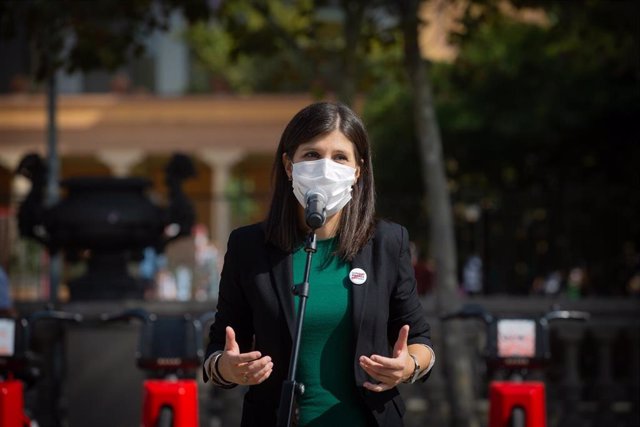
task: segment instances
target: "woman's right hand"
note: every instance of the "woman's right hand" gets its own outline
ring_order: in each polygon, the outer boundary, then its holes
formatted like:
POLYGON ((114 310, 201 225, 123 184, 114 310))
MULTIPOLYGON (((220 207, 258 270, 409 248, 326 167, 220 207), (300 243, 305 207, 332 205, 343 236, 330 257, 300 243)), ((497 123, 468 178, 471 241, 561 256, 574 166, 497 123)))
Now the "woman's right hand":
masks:
POLYGON ((270 356, 262 356, 259 351, 254 351, 246 353, 240 353, 240 348, 236 341, 234 329, 227 325, 226 332, 224 353, 220 357, 218 361, 218 370, 223 379, 229 382, 244 385, 254 385, 262 383, 271 375, 273 367, 273 363, 270 356))

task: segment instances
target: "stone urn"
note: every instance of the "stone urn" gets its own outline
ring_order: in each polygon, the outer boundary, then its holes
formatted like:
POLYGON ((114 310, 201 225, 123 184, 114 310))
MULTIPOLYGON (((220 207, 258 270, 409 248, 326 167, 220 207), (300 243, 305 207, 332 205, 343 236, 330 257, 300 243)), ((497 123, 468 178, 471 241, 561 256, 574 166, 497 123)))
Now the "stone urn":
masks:
POLYGON ((81 256, 87 260, 87 271, 81 276, 68 282, 71 300, 113 300, 127 298, 143 298, 144 283, 128 273, 128 262, 140 259, 142 251, 149 246, 161 253, 168 242, 178 237, 189 235, 195 220, 194 210, 191 203, 182 191, 181 185, 184 180, 195 175, 195 169, 191 160, 186 156, 179 154, 174 155, 166 167, 166 183, 169 189, 169 201, 167 206, 160 206, 152 202, 146 193, 151 185, 150 181, 140 178, 78 177, 64 180, 60 183, 64 196, 58 203, 49 207, 44 206, 44 188, 46 169, 44 162, 38 155, 30 154, 21 161, 17 171, 32 181, 31 191, 19 208, 18 225, 22 237, 32 238, 46 246, 50 253, 64 252, 67 260, 74 260, 81 256))

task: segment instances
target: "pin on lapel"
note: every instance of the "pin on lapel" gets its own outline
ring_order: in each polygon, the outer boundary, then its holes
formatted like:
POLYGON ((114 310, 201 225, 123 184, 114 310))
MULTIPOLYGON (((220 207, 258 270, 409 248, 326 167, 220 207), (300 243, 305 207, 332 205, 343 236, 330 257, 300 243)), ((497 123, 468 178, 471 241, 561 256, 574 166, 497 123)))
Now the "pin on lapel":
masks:
POLYGON ((367 274, 366 273, 363 269, 359 268, 354 268, 350 271, 349 276, 349 278, 352 283, 356 285, 362 285, 366 282, 367 278, 367 274))

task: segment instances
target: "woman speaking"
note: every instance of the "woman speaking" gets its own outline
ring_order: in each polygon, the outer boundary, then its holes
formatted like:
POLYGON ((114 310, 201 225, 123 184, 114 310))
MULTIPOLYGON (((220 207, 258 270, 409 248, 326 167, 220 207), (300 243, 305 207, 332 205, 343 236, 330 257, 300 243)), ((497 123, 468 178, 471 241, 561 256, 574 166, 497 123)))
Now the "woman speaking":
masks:
POLYGON ((276 424, 282 383, 286 380, 296 325, 297 298, 291 292, 292 285, 303 281, 306 260, 305 237, 310 231, 305 220, 306 197, 310 190, 326 196, 326 222, 316 230, 317 248, 310 270, 310 288, 302 330, 296 380, 304 384, 305 392, 297 399, 296 424, 302 426, 401 426, 405 407, 395 385, 425 379, 435 360, 431 346, 429 326, 417 295, 406 228, 393 223, 375 219, 375 195, 369 140, 361 120, 347 107, 341 104, 323 102, 310 105, 296 114, 284 130, 276 154, 272 174, 274 187, 270 209, 265 222, 236 229, 230 235, 221 278, 216 318, 210 330, 210 340, 204 365, 205 380, 227 389, 239 384, 250 386, 244 397, 242 426, 272 426, 276 424))

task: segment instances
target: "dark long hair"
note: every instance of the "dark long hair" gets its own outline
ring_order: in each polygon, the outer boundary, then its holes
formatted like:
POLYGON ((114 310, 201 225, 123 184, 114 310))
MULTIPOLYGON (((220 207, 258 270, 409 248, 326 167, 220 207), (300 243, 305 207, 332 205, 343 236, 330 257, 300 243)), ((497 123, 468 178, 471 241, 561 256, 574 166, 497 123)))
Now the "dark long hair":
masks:
POLYGON ((354 144, 356 161, 360 168, 360 175, 352 190, 352 200, 343 208, 337 235, 336 254, 345 260, 351 261, 355 255, 369 241, 374 229, 375 195, 370 146, 367 133, 361 120, 351 109, 340 103, 319 102, 309 105, 297 113, 288 124, 281 137, 275 156, 272 173, 272 197, 270 209, 266 221, 266 240, 285 251, 293 251, 302 241, 304 237, 303 230, 299 223, 298 209, 299 203, 295 197, 283 163, 284 152, 291 160, 299 145, 331 132, 337 129, 354 144))

